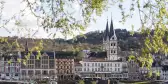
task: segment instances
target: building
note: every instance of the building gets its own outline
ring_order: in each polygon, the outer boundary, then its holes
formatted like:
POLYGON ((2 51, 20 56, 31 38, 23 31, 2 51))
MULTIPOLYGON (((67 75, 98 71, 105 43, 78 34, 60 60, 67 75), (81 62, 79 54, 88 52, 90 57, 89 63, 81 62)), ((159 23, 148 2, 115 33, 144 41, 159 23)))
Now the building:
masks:
POLYGON ((137 56, 138 56, 139 52, 138 54, 138 51, 123 51, 121 52, 123 57, 125 54, 126 58, 125 56, 126 60, 127 61, 128 61, 128 75, 129 76, 128 80, 132 80, 136 81, 141 80, 141 74, 139 70, 140 70, 139 62, 138 64, 136 61, 132 60, 129 61, 128 60, 129 58, 130 55, 137 56))
POLYGON ((56 59, 55 60, 55 64, 57 72, 58 78, 59 81, 66 80, 74 79, 75 70, 74 65, 74 58, 75 54, 72 52, 67 52, 59 51, 61 52, 56 51, 55 54, 56 59))
POLYGON ((91 52, 86 55, 90 55, 89 56, 85 56, 81 63, 82 65, 82 72, 80 73, 83 79, 84 78, 96 78, 113 79, 127 79, 128 77, 128 66, 126 61, 123 61, 121 56, 119 56, 118 51, 119 53, 118 48, 119 50, 117 38, 115 32, 113 28, 113 23, 111 19, 110 30, 110 32, 108 26, 108 22, 107 20, 106 29, 104 33, 103 42, 103 52, 91 52))
POLYGON ((19 80, 20 78, 20 62, 19 64, 18 59, 19 57, 18 52, 10 52, 12 53, 7 53, 4 55, 0 57, 0 79, 3 80, 19 80))
POLYGON ((136 63, 136 62, 132 60, 128 62, 128 68, 129 74, 128 72, 129 78, 129 80, 141 80, 140 77, 139 68, 140 68, 138 63, 136 63))
POLYGON ((81 75, 80 74, 82 70, 82 64, 79 62, 75 62, 74 67, 75 65, 75 74, 81 75))
MULTIPOLYGON (((45 53, 45 51, 41 51, 40 53, 40 57, 38 59, 38 52, 32 52, 30 55, 30 59, 28 59, 27 63, 25 66, 22 62, 21 67, 21 78, 22 80, 31 79, 36 79, 51 78, 56 78, 57 76, 56 74, 57 70, 56 72, 55 61, 55 54, 54 52, 50 52, 46 51, 45 53)), ((22 59, 25 59, 25 52, 21 52, 22 59)))

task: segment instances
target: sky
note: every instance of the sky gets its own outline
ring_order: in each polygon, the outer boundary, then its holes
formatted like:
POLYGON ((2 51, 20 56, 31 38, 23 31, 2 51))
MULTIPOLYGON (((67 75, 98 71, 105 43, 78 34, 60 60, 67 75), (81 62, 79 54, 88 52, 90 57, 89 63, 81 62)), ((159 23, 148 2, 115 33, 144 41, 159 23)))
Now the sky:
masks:
MULTIPOLYGON (((96 18, 96 22, 91 22, 88 27, 84 33, 90 32, 91 31, 100 30, 104 30, 106 26, 107 20, 107 18, 110 26, 111 17, 113 19, 114 29, 120 28, 123 29, 132 30, 131 26, 134 25, 134 29, 135 31, 139 29, 137 28, 140 28, 140 22, 137 10, 135 10, 134 15, 135 16, 131 19, 127 19, 126 23, 124 25, 118 21, 122 20, 120 19, 122 18, 120 8, 119 10, 118 5, 109 5, 109 7, 107 11, 103 12, 103 14, 99 17, 96 18)), ((37 19, 29 12, 31 11, 27 11, 25 16, 22 18, 21 19, 22 25, 19 26, 9 25, 7 27, 8 30, 12 32, 10 34, 6 29, 2 28, 0 30, 0 36, 13 36, 26 37, 30 34, 30 38, 32 34, 36 38, 48 38, 48 35, 50 35, 41 28, 37 26, 37 19), (26 29, 27 29, 32 32, 30 33, 29 34, 26 29), (39 31, 36 30, 40 29, 39 30, 39 31), (20 32, 17 32, 18 31, 20 32)), ((4 1, 5 1, 4 9, 2 13, 3 13, 3 18, 9 18, 13 15, 19 12, 19 10, 23 9, 25 6, 25 4, 20 2, 23 0, 3 0, 4 1)), ((80 10, 79 5, 78 5, 74 3, 74 9, 76 10, 75 17, 76 15, 78 19, 80 17, 78 13, 79 13, 78 11, 80 10)), ((128 8, 129 8, 131 2, 130 1, 132 0, 126 0, 126 1, 123 5, 128 8)), ((57 37, 63 37, 60 32, 57 32, 56 38, 57 37)), ((67 37, 70 38, 72 37, 67 37)), ((1 2, 2 0, 0 0, 1 2)), ((13 23, 12 21, 11 23, 13 23)), ((1 26, 1 22, 0 24, 1 26)))

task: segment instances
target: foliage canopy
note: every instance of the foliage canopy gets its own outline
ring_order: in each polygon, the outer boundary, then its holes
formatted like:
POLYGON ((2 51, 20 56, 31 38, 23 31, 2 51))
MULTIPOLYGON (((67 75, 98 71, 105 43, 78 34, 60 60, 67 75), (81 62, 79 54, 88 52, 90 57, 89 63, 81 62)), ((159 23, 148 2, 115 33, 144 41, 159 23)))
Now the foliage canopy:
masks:
MULTIPOLYGON (((32 0, 34 1, 27 0, 23 0, 23 2, 27 4, 27 8, 23 10, 22 9, 20 13, 24 16, 24 11, 27 9, 31 11, 31 15, 32 13, 41 23, 39 26, 43 27, 46 31, 50 30, 52 28, 56 29, 56 31, 60 31, 65 35, 74 35, 75 31, 76 31, 80 32, 85 30, 90 22, 95 19, 96 15, 100 16, 109 5, 111 5, 110 3, 114 4, 118 4, 119 9, 121 9, 122 21, 120 22, 124 23, 128 18, 132 18, 134 14, 132 13, 136 10, 138 10, 139 16, 139 18, 141 22, 141 27, 138 31, 143 34, 142 39, 144 42, 141 49, 140 48, 141 54, 134 60, 138 60, 142 62, 142 67, 148 67, 149 70, 153 62, 153 58, 151 53, 159 53, 157 52, 163 53, 167 53, 168 51, 168 47, 167 43, 168 39, 167 33, 168 29, 167 27, 168 21, 168 11, 167 9, 168 5, 167 0, 130 0, 130 3, 131 2, 129 11, 125 11, 125 8, 128 8, 128 5, 124 7, 123 3, 128 0, 74 0, 32 0), (78 4, 81 12, 79 14, 81 18, 79 20, 74 17, 77 17, 73 15, 73 11, 69 11, 67 8, 73 9, 72 5, 74 4, 72 3, 78 4), (155 30, 153 34, 149 32, 153 29, 155 30)), ((40 41, 35 47, 31 49, 39 52, 41 50, 42 46, 42 41, 40 41)), ((0 20, 4 21, 1 24, 1 28, 5 28, 5 25, 12 19, 16 19, 13 17, 8 20, 3 20, 1 16, 0 20)), ((1 9, 0 13, 2 14, 4 2, 2 0, 0 4, 1 9)), ((1 37, 1 42, 4 42, 8 44, 7 40, 1 37)), ((12 43, 15 44, 19 49, 19 44, 17 44, 17 40, 16 39, 16 43, 12 43)), ((17 19, 15 25, 16 25, 20 24, 17 19)), ((55 34, 57 33, 52 33, 53 36, 57 35, 55 34)), ((130 33, 134 35, 134 32, 130 33)))

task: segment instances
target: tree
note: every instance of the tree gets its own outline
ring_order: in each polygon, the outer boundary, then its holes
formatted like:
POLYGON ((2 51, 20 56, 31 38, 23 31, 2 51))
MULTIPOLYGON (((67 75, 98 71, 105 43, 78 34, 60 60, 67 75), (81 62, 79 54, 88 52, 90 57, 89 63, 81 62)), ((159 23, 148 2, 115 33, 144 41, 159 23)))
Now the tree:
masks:
MULTIPOLYGON (((142 62, 142 67, 148 67, 149 70, 153 62, 152 53, 157 53, 159 52, 164 53, 168 53, 168 47, 167 43, 168 39, 167 33, 168 29, 167 27, 168 19, 168 13, 167 9, 166 9, 168 5, 166 0, 132 0, 130 5, 131 7, 128 12, 124 9, 129 7, 128 4, 125 8, 123 4, 125 0, 65 0, 67 1, 59 0, 36 0, 32 1, 28 0, 23 0, 27 7, 19 12, 22 16, 24 16, 24 12, 27 10, 31 11, 31 14, 35 16, 38 20, 40 23, 41 21, 40 26, 41 26, 47 31, 53 28, 57 31, 61 31, 63 35, 68 36, 66 35, 70 35, 74 36, 74 31, 78 31, 79 32, 84 31, 90 22, 95 19, 94 15, 98 15, 99 16, 107 9, 109 5, 114 4, 118 4, 119 8, 120 9, 121 9, 122 20, 120 22, 124 23, 128 18, 132 18, 134 14, 132 13, 136 10, 138 10, 139 16, 139 18, 141 22, 141 27, 138 32, 143 34, 142 38, 143 44, 141 48, 141 55, 133 60, 138 60, 142 62), (74 4, 72 3, 78 4, 81 9, 79 16, 80 14, 82 18, 83 19, 77 20, 73 15, 73 11, 70 11, 66 9, 68 8, 73 9, 72 5, 74 4), (154 33, 152 35, 151 33, 152 29, 154 29, 154 33)), ((1 23, 1 28, 5 28, 5 26, 11 19, 15 19, 15 15, 9 19, 5 20, 1 19, 3 18, 1 17, 0 20, 4 23, 1 23)), ((35 46, 32 50, 40 51, 41 47, 37 46, 35 46)), ((2 17, 2 15, 3 5, 5 3, 1 1, 1 15, 2 17)), ((14 25, 18 25, 20 24, 20 20, 16 20, 14 25)), ((51 33, 51 35, 55 36, 57 34, 55 33, 51 33)), ((135 34, 131 31, 131 35, 135 34)), ((133 25, 131 29, 134 29, 133 25)), ((40 43, 39 45, 43 42, 38 42, 40 43)))
POLYGON ((84 80, 79 80, 79 84, 85 84, 84 80))
POLYGON ((92 81, 91 84, 96 84, 96 81, 92 81))
POLYGON ((76 60, 79 60, 77 61, 81 60, 82 60, 82 59, 85 55, 85 53, 81 51, 79 52, 78 53, 76 60))

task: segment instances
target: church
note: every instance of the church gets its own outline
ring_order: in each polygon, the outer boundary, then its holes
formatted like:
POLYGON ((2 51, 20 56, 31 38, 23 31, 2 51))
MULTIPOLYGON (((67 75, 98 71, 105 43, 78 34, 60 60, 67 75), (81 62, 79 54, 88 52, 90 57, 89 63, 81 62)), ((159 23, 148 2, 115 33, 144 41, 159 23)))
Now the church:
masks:
POLYGON ((122 60, 122 57, 118 55, 119 49, 118 44, 117 37, 114 30, 113 26, 113 22, 111 18, 111 20, 110 29, 108 24, 108 20, 107 18, 106 28, 104 32, 103 41, 103 52, 87 52, 85 56, 80 63, 81 63, 82 72, 81 70, 80 74, 82 78, 91 78, 108 79, 127 79, 128 77, 128 67, 127 62, 122 60))

